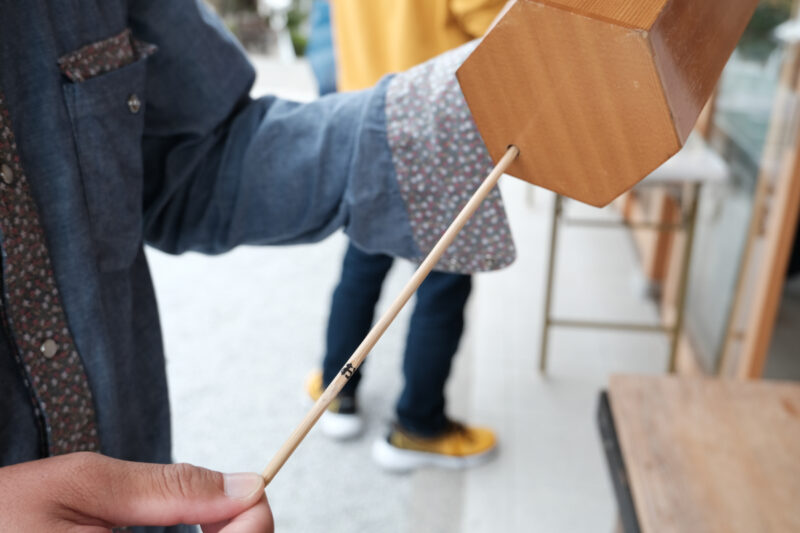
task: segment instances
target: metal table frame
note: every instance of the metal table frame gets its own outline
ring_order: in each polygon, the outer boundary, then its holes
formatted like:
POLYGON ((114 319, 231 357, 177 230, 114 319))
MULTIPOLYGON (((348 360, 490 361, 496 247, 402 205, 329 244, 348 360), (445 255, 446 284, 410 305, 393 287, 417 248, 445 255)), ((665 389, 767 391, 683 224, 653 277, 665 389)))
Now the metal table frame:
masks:
POLYGON ((684 188, 689 193, 682 195, 683 212, 681 224, 619 221, 599 221, 583 219, 567 219, 563 216, 564 206, 564 197, 556 195, 553 211, 550 241, 550 251, 547 274, 546 291, 539 366, 541 372, 545 373, 547 369, 550 327, 611 330, 668 334, 670 339, 670 350, 668 368, 669 372, 675 372, 680 335, 683 328, 689 276, 698 210, 701 182, 686 183, 684 188), (643 229, 662 231, 685 231, 684 247, 680 270, 675 320, 670 324, 629 323, 597 320, 575 320, 557 319, 552 316, 552 307, 559 232, 561 224, 581 227, 643 229))
POLYGON ((596 414, 598 426, 618 506, 618 519, 616 531, 624 533, 640 533, 640 527, 624 459, 617 434, 612 410, 607 392, 603 391, 600 395, 596 414))

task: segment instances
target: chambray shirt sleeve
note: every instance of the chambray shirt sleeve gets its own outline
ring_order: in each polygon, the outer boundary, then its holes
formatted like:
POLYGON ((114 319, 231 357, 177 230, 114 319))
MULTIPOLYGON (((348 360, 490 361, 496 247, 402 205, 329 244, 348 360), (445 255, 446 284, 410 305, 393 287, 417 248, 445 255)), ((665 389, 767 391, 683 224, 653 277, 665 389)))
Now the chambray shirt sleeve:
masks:
POLYGON ((147 59, 145 126, 143 143, 145 238, 151 245, 173 254, 191 250, 218 254, 240 244, 278 244, 316 242, 344 226, 351 239, 364 250, 412 258, 420 256, 396 180, 386 134, 385 102, 389 78, 368 91, 330 96, 304 105, 270 97, 252 100, 248 96, 255 74, 240 47, 215 16, 198 0, 132 0, 129 8, 130 24, 136 38, 158 45, 158 52, 147 59))

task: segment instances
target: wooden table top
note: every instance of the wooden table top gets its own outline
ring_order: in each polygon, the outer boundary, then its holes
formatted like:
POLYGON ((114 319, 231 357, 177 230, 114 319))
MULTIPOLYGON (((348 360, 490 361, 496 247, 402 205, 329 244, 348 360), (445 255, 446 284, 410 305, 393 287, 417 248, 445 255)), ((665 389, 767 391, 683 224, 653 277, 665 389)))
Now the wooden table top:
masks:
POLYGON ((722 381, 695 378, 627 376, 613 376, 610 381, 609 398, 641 529, 645 533, 737 533, 800 532, 800 383, 722 381))

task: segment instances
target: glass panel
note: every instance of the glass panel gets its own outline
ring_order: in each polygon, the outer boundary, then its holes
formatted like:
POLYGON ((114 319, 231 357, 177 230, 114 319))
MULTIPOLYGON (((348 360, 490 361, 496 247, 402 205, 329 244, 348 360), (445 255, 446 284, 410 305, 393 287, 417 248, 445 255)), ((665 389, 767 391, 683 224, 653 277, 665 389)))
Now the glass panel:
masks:
POLYGON ((759 6, 740 44, 726 68, 719 86, 714 117, 709 142, 723 155, 731 170, 731 180, 723 186, 705 188, 702 193, 688 298, 686 327, 700 363, 707 372, 714 372, 719 362, 730 317, 734 294, 751 216, 756 181, 759 177, 765 143, 770 127, 778 84, 787 54, 774 36, 776 26, 791 18, 793 0, 764 0, 759 6))

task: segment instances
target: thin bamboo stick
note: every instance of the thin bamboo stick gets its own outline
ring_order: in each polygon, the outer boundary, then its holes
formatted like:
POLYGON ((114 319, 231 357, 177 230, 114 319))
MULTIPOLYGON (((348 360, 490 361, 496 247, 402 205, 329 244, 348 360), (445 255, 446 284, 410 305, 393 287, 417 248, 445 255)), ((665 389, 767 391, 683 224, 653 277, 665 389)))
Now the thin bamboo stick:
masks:
POLYGON ((507 152, 484 181, 412 276, 398 296, 376 323, 334 380, 329 385, 307 414, 274 456, 261 474, 268 485, 295 450, 364 360, 420 285, 433 269, 447 249, 497 183, 502 175, 519 154, 519 149, 511 145, 507 152))

